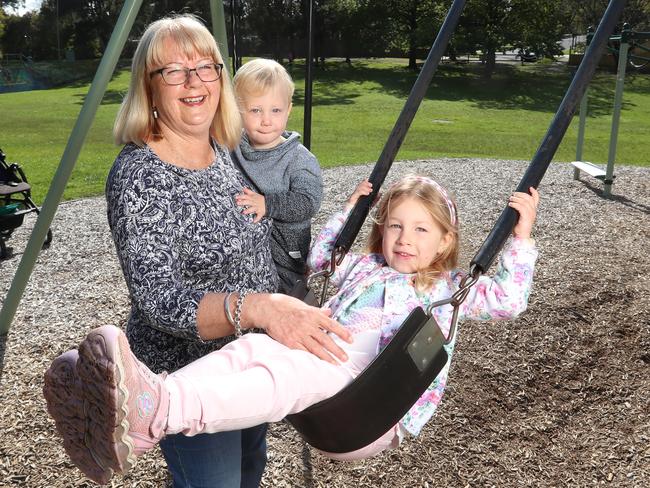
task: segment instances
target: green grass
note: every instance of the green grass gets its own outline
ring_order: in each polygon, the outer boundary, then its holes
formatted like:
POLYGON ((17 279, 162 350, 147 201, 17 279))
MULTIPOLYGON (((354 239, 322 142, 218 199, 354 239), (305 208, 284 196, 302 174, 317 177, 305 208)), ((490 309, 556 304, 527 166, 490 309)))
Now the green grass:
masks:
MULTIPOLYGON (((539 145, 570 82, 570 72, 544 64, 500 66, 491 80, 482 79, 480 66, 441 66, 398 154, 398 159, 449 157, 475 157, 530 160, 539 145)), ((352 67, 338 61, 328 61, 326 68, 315 68, 312 120, 312 150, 324 167, 376 161, 417 76, 406 69, 403 60, 353 61, 352 67)), ((89 80, 83 80, 67 87, 0 95, 0 105, 3 115, 0 119, 0 144, 10 160, 20 162, 33 186, 36 200, 42 201, 69 137, 89 87, 89 80)), ((123 69, 114 76, 98 112, 64 195, 68 199, 102 194, 107 173, 119 148, 113 145, 111 133, 113 121, 123 94, 128 86, 129 72, 123 69)), ((626 80, 624 102, 618 141, 617 164, 650 166, 647 155, 650 138, 650 76, 629 74, 626 80)), ((599 73, 591 84, 584 159, 597 163, 606 163, 609 143, 615 76, 609 73, 599 73)), ((297 64, 292 71, 297 87, 289 128, 302 132, 304 85, 302 65, 297 64)), ((558 161, 572 161, 575 155, 577 120, 576 116, 554 159, 558 161)))

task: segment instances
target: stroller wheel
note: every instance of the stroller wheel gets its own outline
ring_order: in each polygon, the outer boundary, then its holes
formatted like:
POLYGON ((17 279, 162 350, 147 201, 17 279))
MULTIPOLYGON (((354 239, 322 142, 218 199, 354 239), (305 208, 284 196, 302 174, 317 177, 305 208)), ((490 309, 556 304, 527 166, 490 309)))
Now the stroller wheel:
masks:
POLYGON ((3 238, 0 235, 0 260, 2 260, 7 259, 11 257, 11 248, 8 248, 5 243, 3 238))

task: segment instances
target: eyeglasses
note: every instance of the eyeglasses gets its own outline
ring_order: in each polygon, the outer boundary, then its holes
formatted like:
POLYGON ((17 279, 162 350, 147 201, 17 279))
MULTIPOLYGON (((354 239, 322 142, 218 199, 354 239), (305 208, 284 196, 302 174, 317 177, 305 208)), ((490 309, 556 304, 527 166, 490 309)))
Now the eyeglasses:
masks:
POLYGON ((186 83, 190 79, 191 72, 195 72, 199 79, 204 82, 213 82, 220 79, 223 68, 223 64, 219 63, 208 63, 197 66, 193 69, 182 67, 166 67, 150 72, 150 78, 157 74, 161 75, 165 83, 169 85, 180 85, 186 83))

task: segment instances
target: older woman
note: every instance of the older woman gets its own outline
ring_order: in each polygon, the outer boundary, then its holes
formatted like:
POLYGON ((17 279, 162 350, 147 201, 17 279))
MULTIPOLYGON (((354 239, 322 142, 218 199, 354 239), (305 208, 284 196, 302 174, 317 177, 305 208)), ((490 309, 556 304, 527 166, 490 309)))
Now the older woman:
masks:
MULTIPOLYGON (((327 330, 347 339, 349 334, 321 310, 284 295, 274 294, 278 280, 272 261, 269 244, 270 222, 267 218, 256 224, 235 205, 235 196, 242 192, 243 182, 228 156, 240 138, 241 124, 229 78, 214 39, 204 25, 190 15, 157 20, 146 29, 133 58, 131 85, 117 116, 114 131, 117 144, 125 144, 109 174, 106 190, 109 223, 132 302, 126 335, 136 356, 155 372, 173 371, 226 344, 246 328, 260 328, 285 345, 310 351, 322 358, 333 361, 331 354, 344 361, 346 355, 326 334, 327 330)), ((266 461, 265 426, 240 431, 187 437, 180 434, 168 437, 160 444, 176 487, 258 487, 266 461)), ((112 453, 98 453, 66 436, 66 422, 71 422, 64 392, 74 387, 75 352, 59 362, 44 387, 48 406, 70 456, 91 456, 97 464, 96 481, 106 482, 113 472, 122 470, 112 453)))

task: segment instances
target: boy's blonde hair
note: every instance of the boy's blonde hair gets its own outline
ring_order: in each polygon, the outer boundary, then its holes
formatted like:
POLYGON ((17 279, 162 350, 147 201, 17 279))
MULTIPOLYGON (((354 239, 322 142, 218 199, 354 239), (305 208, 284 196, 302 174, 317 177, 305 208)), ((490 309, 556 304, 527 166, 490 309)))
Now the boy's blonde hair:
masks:
POLYGON ((261 58, 257 58, 246 63, 236 72, 233 82, 237 99, 241 106, 246 96, 257 96, 273 89, 278 89, 284 92, 287 98, 287 105, 291 104, 295 87, 292 78, 283 66, 274 60, 261 58))
MULTIPOLYGON (((186 57, 192 57, 197 54, 211 59, 216 63, 225 64, 214 38, 207 28, 193 15, 185 14, 165 18, 155 21, 148 26, 139 42, 132 61, 130 86, 118 112, 113 131, 115 142, 120 145, 132 142, 141 146, 152 138, 160 137, 152 111, 152 98, 150 72, 164 62, 166 48, 165 42, 170 39, 186 57)), ((219 102, 210 130, 212 136, 221 144, 232 150, 238 145, 241 135, 241 119, 234 95, 231 81, 225 66, 218 82, 221 86, 219 102)))
POLYGON ((457 212, 455 203, 445 190, 433 180, 425 176, 409 175, 391 186, 378 204, 374 215, 372 228, 368 239, 367 248, 368 252, 382 254, 383 235, 382 231, 391 209, 407 198, 416 199, 427 209, 433 219, 440 227, 443 233, 449 233, 451 237, 449 244, 434 260, 428 267, 418 270, 415 281, 416 290, 423 291, 430 289, 434 282, 443 273, 456 267, 458 259, 459 243, 457 212))

